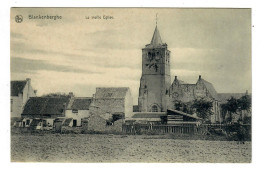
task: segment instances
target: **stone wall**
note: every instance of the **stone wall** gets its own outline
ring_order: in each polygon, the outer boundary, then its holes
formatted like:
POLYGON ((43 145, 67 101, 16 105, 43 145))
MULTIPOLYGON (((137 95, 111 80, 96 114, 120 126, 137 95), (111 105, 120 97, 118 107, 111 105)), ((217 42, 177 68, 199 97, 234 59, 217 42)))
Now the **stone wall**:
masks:
POLYGON ((66 110, 65 115, 66 118, 74 118, 72 119, 77 120, 77 126, 81 126, 81 122, 82 118, 88 118, 90 115, 89 110, 78 110, 78 111, 77 113, 73 113, 72 110, 66 110))
MULTIPOLYGON (((101 114, 109 113, 111 114, 116 112, 120 112, 125 113, 125 102, 124 98, 100 98, 98 99, 94 99, 94 103, 93 103, 95 107, 98 107, 100 115, 101 114)), ((90 110, 91 112, 91 109, 90 110)))
POLYGON ((115 121, 113 125, 107 125, 107 123, 106 119, 105 119, 98 115, 91 115, 88 121, 88 131, 92 131, 105 132, 120 132, 122 131, 122 127, 123 121, 122 119, 115 121))

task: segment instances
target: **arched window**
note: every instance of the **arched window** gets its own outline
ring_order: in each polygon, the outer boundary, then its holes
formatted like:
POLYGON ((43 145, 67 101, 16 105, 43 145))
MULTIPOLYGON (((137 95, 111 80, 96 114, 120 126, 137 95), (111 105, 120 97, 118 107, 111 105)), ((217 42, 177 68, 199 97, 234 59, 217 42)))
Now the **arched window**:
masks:
POLYGON ((158 112, 158 107, 155 105, 153 105, 152 108, 152 112, 158 112))

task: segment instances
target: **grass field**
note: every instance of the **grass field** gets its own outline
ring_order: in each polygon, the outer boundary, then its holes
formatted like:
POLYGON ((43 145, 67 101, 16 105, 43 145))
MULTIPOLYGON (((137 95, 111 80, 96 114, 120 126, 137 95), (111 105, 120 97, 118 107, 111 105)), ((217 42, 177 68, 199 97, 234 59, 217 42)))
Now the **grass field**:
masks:
POLYGON ((245 142, 245 144, 239 144, 234 141, 216 141, 194 140, 182 140, 172 139, 166 136, 155 136, 133 135, 124 136, 120 135, 108 135, 74 134, 41 134, 29 135, 31 134, 21 135, 16 134, 11 136, 11 161, 14 162, 238 162, 247 163, 251 161, 251 142, 245 142))

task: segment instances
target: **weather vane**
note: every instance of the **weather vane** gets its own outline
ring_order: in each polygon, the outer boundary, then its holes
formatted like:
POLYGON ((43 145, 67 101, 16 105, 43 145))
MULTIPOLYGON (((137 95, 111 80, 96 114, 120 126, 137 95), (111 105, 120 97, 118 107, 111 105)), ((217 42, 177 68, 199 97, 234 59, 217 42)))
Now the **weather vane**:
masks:
POLYGON ((156 13, 156 25, 157 27, 157 22, 158 18, 157 17, 158 13, 156 13))

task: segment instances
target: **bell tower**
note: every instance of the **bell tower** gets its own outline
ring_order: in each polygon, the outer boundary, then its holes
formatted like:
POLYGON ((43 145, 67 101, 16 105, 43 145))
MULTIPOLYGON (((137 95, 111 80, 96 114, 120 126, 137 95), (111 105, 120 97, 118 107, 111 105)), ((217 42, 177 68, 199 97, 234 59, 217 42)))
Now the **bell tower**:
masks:
POLYGON ((139 111, 144 112, 165 112, 167 107, 167 100, 169 96, 169 90, 171 81, 170 66, 170 52, 167 48, 167 44, 162 42, 157 25, 156 21, 156 25, 152 39, 150 44, 147 44, 142 50, 142 75, 140 81, 139 93, 138 102, 139 111))

